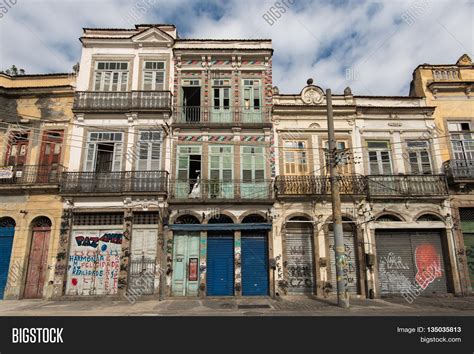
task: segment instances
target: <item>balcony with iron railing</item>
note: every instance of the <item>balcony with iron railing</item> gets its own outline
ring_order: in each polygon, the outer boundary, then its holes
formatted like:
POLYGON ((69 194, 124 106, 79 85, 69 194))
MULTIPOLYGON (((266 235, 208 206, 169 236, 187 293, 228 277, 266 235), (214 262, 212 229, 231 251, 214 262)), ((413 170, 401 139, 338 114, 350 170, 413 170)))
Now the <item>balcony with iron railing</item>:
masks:
POLYGON ((116 172, 64 172, 61 177, 60 186, 60 193, 63 195, 81 195, 93 193, 96 194, 148 194, 152 193, 159 194, 167 194, 168 188, 168 171, 118 171, 116 172))
MULTIPOLYGON (((278 196, 302 196, 325 195, 331 195, 331 185, 330 178, 325 176, 311 176, 277 176, 275 180, 275 191, 278 196)), ((340 194, 355 195, 362 195, 366 194, 366 179, 362 176, 338 176, 340 194)))
MULTIPOLYGON (((364 176, 342 175, 338 177, 340 195, 362 195, 374 198, 408 198, 431 197, 442 197, 447 195, 447 189, 446 180, 444 175, 374 175, 364 176)), ((327 195, 331 195, 331 187, 330 178, 326 176, 277 176, 275 180, 275 190, 277 197, 289 197, 327 195)))
POLYGON ((251 125, 270 124, 271 111, 271 107, 251 107, 251 108, 239 106, 227 107, 217 107, 219 108, 200 106, 179 106, 175 108, 174 121, 175 124, 191 125, 201 125, 210 124, 215 125, 238 124, 251 125))
POLYGON ((392 197, 406 197, 410 198, 427 197, 445 197, 448 193, 447 184, 445 175, 367 175, 368 196, 379 198, 392 197))
POLYGON ((100 112, 104 111, 108 112, 123 111, 166 111, 171 110, 172 104, 172 96, 170 91, 128 91, 120 92, 116 91, 112 92, 106 91, 77 91, 75 94, 73 109, 76 112, 100 112))
POLYGON ((61 173, 66 169, 61 165, 24 165, 20 166, 10 166, 0 167, 0 188, 31 187, 40 187, 51 186, 53 187, 58 185, 61 173))
POLYGON ((447 160, 443 164, 444 171, 450 184, 467 184, 469 183, 474 184, 474 160, 447 160))
POLYGON ((187 180, 175 180, 170 183, 170 202, 198 203, 203 202, 211 202, 215 201, 222 202, 256 202, 273 201, 273 186, 271 180, 251 180, 247 181, 237 180, 230 180, 226 181, 220 180, 209 180, 189 179, 187 180))

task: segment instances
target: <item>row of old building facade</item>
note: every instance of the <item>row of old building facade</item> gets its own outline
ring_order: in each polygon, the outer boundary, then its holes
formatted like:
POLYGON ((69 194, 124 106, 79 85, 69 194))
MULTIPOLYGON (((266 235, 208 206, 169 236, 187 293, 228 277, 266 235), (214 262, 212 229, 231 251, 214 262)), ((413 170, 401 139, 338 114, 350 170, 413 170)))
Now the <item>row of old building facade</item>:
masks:
MULTIPOLYGON (((5 299, 38 298, 158 298, 188 296, 267 296, 306 295, 329 296, 336 291, 328 163, 326 93, 310 79, 298 94, 281 94, 272 84, 272 49, 270 40, 179 39, 174 25, 138 25, 133 29, 83 29, 80 69, 76 75, 59 74, 10 76, 0 73, 0 123, 2 167, 0 171, 0 295, 5 299)), ((344 278, 351 296, 372 297, 399 295, 471 294, 474 280, 474 201, 469 185, 474 182, 473 98, 472 94, 473 64, 465 54, 455 64, 418 66, 414 71, 409 96, 356 96, 348 89, 332 95, 334 115, 346 254, 344 278)))

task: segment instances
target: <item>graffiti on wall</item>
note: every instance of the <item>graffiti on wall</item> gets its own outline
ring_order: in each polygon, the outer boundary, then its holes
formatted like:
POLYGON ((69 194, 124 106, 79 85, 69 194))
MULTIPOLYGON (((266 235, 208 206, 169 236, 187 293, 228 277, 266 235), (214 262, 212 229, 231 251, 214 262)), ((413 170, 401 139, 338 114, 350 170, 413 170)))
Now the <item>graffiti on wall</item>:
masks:
POLYGON ((415 266, 410 262, 404 261, 401 255, 397 255, 393 252, 389 252, 387 255, 379 257, 379 275, 380 289, 382 293, 399 293, 404 297, 407 302, 411 303, 432 283, 436 280, 443 277, 443 270, 441 260, 441 256, 433 245, 429 244, 421 244, 415 248, 414 257, 415 266))
POLYGON ((238 293, 241 289, 241 242, 240 238, 235 238, 234 252, 235 252, 234 258, 235 270, 235 289, 238 293))
POLYGON ((285 265, 282 261, 282 255, 280 254, 275 257, 276 277, 278 289, 277 293, 281 292, 281 293, 286 295, 287 294, 288 282, 285 280, 284 275, 283 269, 285 265))
POLYGON ((465 252, 467 261, 467 265, 470 278, 471 285, 474 289, 474 237, 466 237, 464 238, 465 246, 465 252))
POLYGON ((434 280, 443 276, 441 264, 441 256, 437 252, 434 246, 430 244, 424 244, 417 247, 415 251, 415 259, 417 271, 415 278, 416 281, 424 291, 434 280))
POLYGON ((105 231, 75 231, 72 235, 71 250, 68 261, 68 279, 66 293, 68 295, 111 295, 117 293, 118 285, 118 277, 120 269, 120 259, 123 231, 119 230, 109 230, 105 231))
POLYGON ((287 267, 289 282, 289 286, 292 288, 306 288, 311 289, 313 286, 312 277, 312 273, 311 264, 302 264, 298 265, 288 265, 287 267))
POLYGON ((389 252, 386 256, 381 256, 379 259, 379 280, 382 293, 389 292, 401 293, 405 289, 410 286, 411 283, 409 279, 406 275, 401 272, 404 270, 409 270, 410 268, 408 264, 402 260, 402 256, 397 255, 393 252, 389 252))

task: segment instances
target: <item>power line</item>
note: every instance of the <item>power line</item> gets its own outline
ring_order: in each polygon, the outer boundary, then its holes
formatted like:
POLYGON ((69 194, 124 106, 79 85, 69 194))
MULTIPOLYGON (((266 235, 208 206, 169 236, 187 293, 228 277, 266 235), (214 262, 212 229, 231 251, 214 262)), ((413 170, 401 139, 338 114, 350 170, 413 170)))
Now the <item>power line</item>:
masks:
MULTIPOLYGON (((277 150, 301 152, 312 150, 320 150, 328 153, 328 148, 312 147, 298 148, 279 146, 275 145, 273 146, 267 146, 267 148, 271 148, 277 150)), ((143 130, 143 128, 137 128, 138 132, 125 132, 122 130, 114 130, 110 128, 101 127, 99 128, 104 130, 100 132, 117 132, 126 135, 130 134, 137 135, 144 131, 154 131, 152 130, 143 130)), ((211 141, 197 141, 194 143, 209 143, 209 145, 224 145, 231 146, 234 141, 225 142, 211 141)), ((338 149, 338 151, 343 152, 362 149, 369 149, 369 146, 359 146, 357 147, 353 147, 342 149, 338 149)), ((388 142, 390 146, 401 144, 406 144, 410 141, 419 139, 421 137, 414 137, 406 141, 396 142, 388 142)), ((446 138, 452 136, 452 134, 435 137, 433 136, 420 140, 424 141, 446 138)), ((47 131, 46 129, 36 128, 23 125, 25 130, 33 130, 41 132, 47 131)), ((84 136, 69 134, 71 136, 79 138, 81 140, 73 139, 68 139, 77 142, 84 142, 84 136)), ((372 139, 375 141, 380 141, 388 139, 384 137, 377 137, 372 139)), ((101 144, 115 144, 112 142, 101 142, 101 144)), ((66 146, 75 147, 70 144, 62 143, 66 146)), ((2 124, 10 125, 12 123, 0 122, 2 124)), ((244 141, 238 141, 241 143, 249 143, 244 141)), ((166 146, 168 150, 172 147, 166 146)), ((161 140, 156 142, 158 143, 164 141, 161 140)), ((190 144, 183 144, 179 142, 183 145, 192 145, 190 144)), ((269 144, 260 144, 263 146, 269 144)), ((98 128, 100 126, 92 126, 98 128)), ((89 141, 85 140, 87 144, 89 141)), ((158 129, 162 131, 162 128, 158 129)), ((134 146, 136 144, 130 144, 134 146)), ((137 143, 142 141, 139 140, 137 143)))

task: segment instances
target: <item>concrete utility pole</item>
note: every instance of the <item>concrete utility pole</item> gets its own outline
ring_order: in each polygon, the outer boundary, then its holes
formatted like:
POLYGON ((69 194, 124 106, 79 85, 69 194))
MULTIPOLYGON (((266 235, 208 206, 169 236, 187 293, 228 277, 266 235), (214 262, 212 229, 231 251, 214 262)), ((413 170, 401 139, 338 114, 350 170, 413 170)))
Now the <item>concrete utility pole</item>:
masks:
POLYGON ((329 153, 328 151, 331 188, 333 218, 333 226, 334 240, 337 287, 338 306, 345 308, 349 308, 349 298, 343 274, 345 261, 345 249, 344 245, 342 221, 340 195, 339 191, 337 166, 336 159, 337 148, 334 127, 331 89, 326 89, 327 111, 328 135, 328 143, 329 153))

